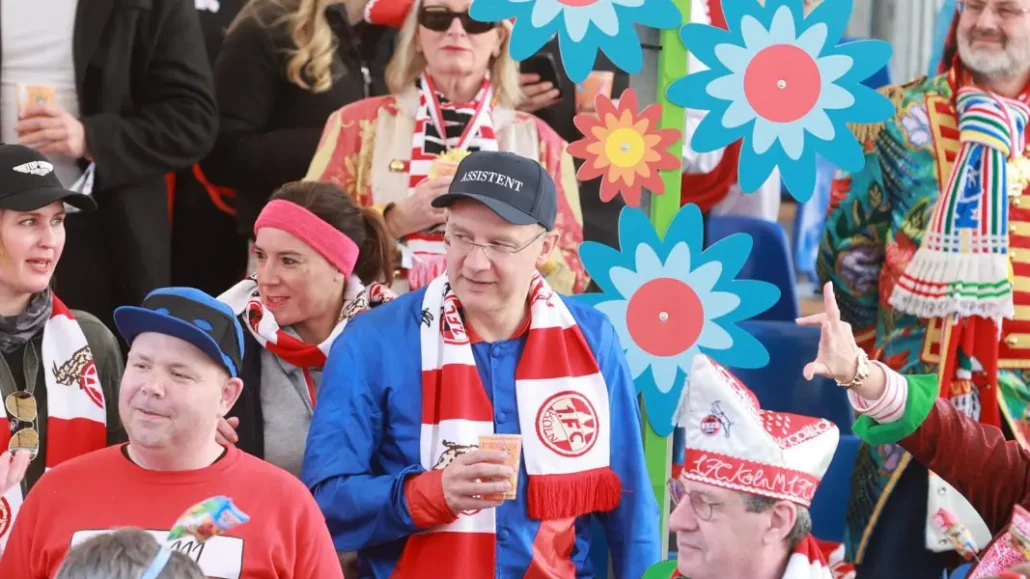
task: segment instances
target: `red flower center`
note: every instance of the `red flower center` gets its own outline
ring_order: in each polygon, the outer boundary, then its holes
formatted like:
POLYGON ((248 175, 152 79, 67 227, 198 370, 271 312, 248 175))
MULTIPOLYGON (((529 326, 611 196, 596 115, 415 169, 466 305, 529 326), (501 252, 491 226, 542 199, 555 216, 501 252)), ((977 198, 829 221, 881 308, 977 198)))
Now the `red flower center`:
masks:
POLYGON ((784 123, 797 121, 806 115, 817 104, 821 90, 821 76, 815 60, 803 49, 789 44, 771 45, 760 51, 753 57, 744 74, 744 87, 745 97, 758 115, 770 121, 784 123))
POLYGON ((673 356, 684 352, 696 343, 704 324, 703 306, 698 296, 690 286, 676 279, 668 278, 658 278, 645 283, 630 298, 627 310, 627 324, 628 330, 635 343, 644 351, 654 356, 673 356))
POLYGON ((579 7, 588 6, 595 3, 600 0, 557 0, 559 4, 572 7, 579 7))

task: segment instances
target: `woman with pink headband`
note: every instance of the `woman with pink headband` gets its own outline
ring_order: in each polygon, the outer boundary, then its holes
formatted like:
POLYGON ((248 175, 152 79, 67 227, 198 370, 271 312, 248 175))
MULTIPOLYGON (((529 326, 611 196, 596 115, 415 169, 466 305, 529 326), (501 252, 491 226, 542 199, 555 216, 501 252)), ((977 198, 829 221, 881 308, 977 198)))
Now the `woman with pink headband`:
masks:
POLYGON ((241 375, 246 388, 219 430, 220 443, 234 445, 299 476, 322 369, 333 342, 352 316, 393 299, 387 285, 393 281, 393 243, 378 212, 370 208, 361 208, 342 189, 330 183, 300 182, 285 185, 276 192, 260 214, 254 228, 257 272, 218 298, 232 307, 248 330, 241 375))

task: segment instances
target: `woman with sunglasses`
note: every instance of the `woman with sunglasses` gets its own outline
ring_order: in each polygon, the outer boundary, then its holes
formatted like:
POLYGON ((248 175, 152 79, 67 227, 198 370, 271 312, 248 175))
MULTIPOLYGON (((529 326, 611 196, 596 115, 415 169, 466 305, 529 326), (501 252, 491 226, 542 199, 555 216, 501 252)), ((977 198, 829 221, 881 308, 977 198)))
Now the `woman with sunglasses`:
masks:
POLYGON ((391 235, 401 241, 400 282, 393 286, 398 293, 423 287, 446 270, 441 226, 444 221, 444 211, 430 206, 433 199, 446 191, 459 159, 474 151, 507 151, 538 160, 559 186, 559 207, 556 229, 560 233, 559 250, 542 271, 553 288, 563 294, 584 292, 588 281, 576 251, 583 238, 578 186, 571 157, 566 152, 567 143, 539 118, 516 110, 522 99, 518 66, 509 54, 510 23, 486 23, 473 20, 468 15, 470 0, 371 0, 365 18, 375 23, 401 26, 396 50, 385 72, 391 96, 368 99, 343 107, 329 118, 306 179, 336 182, 363 204, 382 211, 391 235))
POLYGON ((5 409, 0 434, 0 502, 0 553, 23 499, 45 471, 69 459, 126 440, 117 411, 117 394, 124 365, 118 343, 110 330, 89 313, 71 310, 50 290, 51 277, 65 247, 64 223, 67 206, 83 211, 97 208, 91 197, 65 189, 56 176, 53 165, 34 149, 18 145, 0 145, 0 252, 0 397, 5 409))

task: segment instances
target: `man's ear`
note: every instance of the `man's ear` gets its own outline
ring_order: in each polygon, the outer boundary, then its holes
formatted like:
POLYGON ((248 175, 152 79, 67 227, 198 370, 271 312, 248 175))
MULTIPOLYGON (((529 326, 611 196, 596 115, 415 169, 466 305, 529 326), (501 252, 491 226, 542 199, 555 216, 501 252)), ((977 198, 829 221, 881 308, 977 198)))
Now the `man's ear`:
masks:
POLYGON ((763 539, 766 544, 776 544, 784 541, 789 535, 793 529, 798 517, 797 509, 795 505, 787 501, 778 501, 769 512, 770 516, 769 525, 764 535, 763 539))
POLYGON ((536 260, 536 264, 537 268, 542 267, 548 263, 551 257, 551 255, 557 247, 559 238, 557 232, 552 231, 545 234, 542 239, 542 243, 540 252, 536 260))
POLYGON ((243 381, 239 378, 235 378, 229 377, 224 383, 222 387, 221 408, 221 415, 224 417, 233 406, 240 396, 244 386, 243 381))

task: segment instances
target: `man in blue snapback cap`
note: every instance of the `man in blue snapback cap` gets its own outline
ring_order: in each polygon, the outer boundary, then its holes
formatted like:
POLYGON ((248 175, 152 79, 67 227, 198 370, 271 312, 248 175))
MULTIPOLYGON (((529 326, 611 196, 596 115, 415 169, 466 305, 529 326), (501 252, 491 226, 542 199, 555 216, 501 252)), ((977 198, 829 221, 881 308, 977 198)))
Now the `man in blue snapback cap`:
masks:
POLYGON ((119 412, 128 435, 128 444, 110 447, 67 461, 45 475, 27 497, 0 563, 0 577, 38 578, 53 577, 69 548, 99 533, 127 526, 141 527, 164 541, 170 526, 191 506, 210 497, 227 496, 251 520, 201 545, 190 539, 178 541, 173 547, 195 558, 206 576, 228 578, 265 576, 302 579, 343 576, 322 515, 309 493, 295 477, 278 468, 233 448, 216 444, 215 428, 244 388, 238 374, 244 349, 242 329, 229 306, 193 288, 166 288, 150 293, 140 307, 119 307, 114 314, 115 323, 130 349, 119 396, 119 412))
POLYGON ((507 153, 475 152, 461 162, 448 192, 433 202, 447 209, 445 232, 447 271, 427 286, 352 320, 330 352, 310 429, 302 475, 323 510, 338 550, 358 552, 362 577, 571 577, 590 574, 591 518, 601 522, 607 533, 617 577, 638 579, 659 557, 658 508, 647 476, 634 386, 615 329, 601 312, 558 295, 537 271, 555 248, 556 187, 551 177, 533 160, 507 153))

